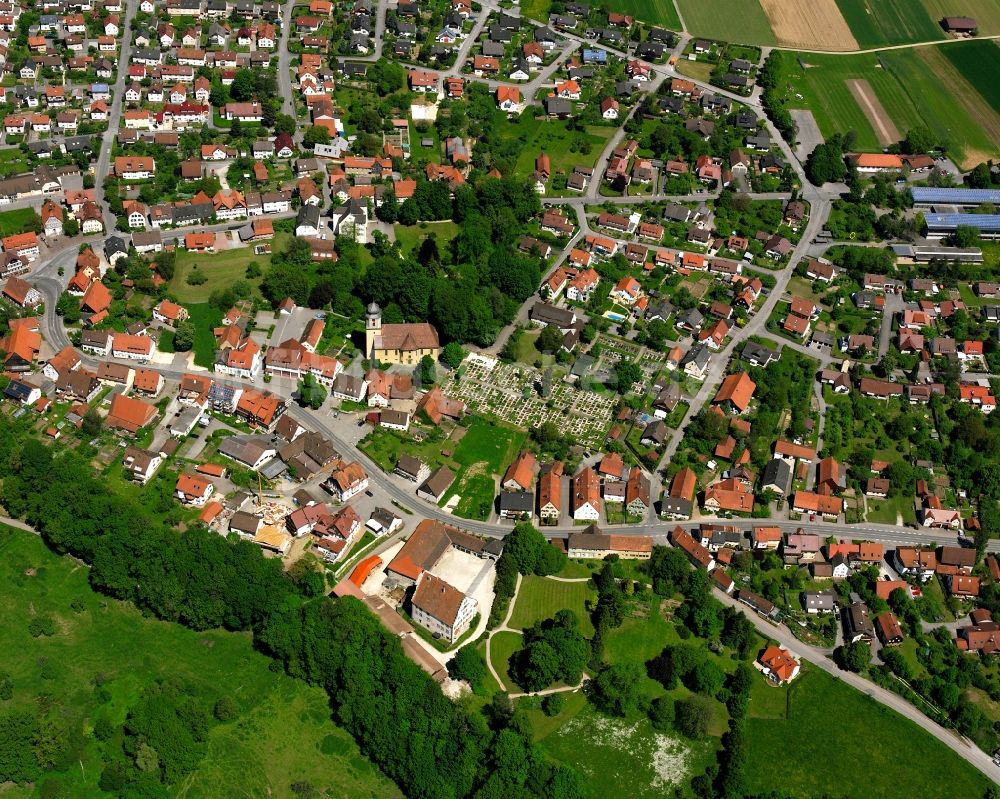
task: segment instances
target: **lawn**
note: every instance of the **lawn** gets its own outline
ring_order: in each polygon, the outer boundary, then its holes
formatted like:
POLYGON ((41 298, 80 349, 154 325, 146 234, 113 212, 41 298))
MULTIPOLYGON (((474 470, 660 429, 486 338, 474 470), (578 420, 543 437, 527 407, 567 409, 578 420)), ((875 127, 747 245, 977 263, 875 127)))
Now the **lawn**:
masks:
POLYGON ((766 15, 757 0, 677 0, 688 32, 692 34, 739 44, 768 45, 776 45, 777 41, 766 15))
POLYGON ((524 0, 520 6, 522 16, 531 19, 544 23, 548 20, 551 7, 551 0, 524 0))
POLYGON ((24 232, 32 221, 38 218, 38 215, 33 208, 22 208, 3 212, 0 212, 0 236, 4 237, 24 232))
POLYGON ((441 441, 437 440, 418 443, 393 431, 381 427, 373 429, 361 443, 359 447, 385 471, 390 472, 394 470, 399 457, 403 453, 411 454, 433 467, 439 465, 441 460, 440 452, 443 445, 441 441))
MULTIPOLYGON (((272 661, 254 650, 247 635, 213 631, 200 633, 145 617, 130 605, 105 598, 89 589, 87 569, 68 558, 56 557, 35 536, 0 526, 0 606, 8 622, 0 630, 5 655, 3 669, 13 678, 14 694, 4 710, 32 709, 43 694, 55 703, 58 723, 86 732, 67 772, 50 774, 36 786, 41 796, 70 796, 81 799, 109 796, 97 787, 102 768, 100 745, 89 731, 96 720, 105 717, 119 725, 145 688, 161 680, 177 681, 201 701, 212 702, 225 694, 235 699, 240 713, 232 722, 214 725, 209 734, 207 753, 197 769, 173 793, 192 799, 208 799, 222 795, 295 797, 290 785, 298 781, 310 782, 321 796, 400 797, 398 790, 363 758, 350 736, 331 722, 327 693, 271 670, 272 661), (47 614, 56 621, 56 636, 31 638, 25 621, 28 614, 47 614)), ((27 797, 32 792, 7 786, 4 796, 27 797)))
POLYGON ((221 324, 223 311, 206 303, 197 303, 185 304, 190 316, 190 320, 195 327, 194 346, 194 362, 198 365, 209 368, 213 365, 216 351, 216 340, 212 330, 221 324))
MULTIPOLYGON (((252 246, 226 250, 212 254, 191 253, 181 248, 177 250, 175 274, 169 285, 169 291, 182 303, 204 302, 214 290, 228 287, 238 280, 246 280, 255 288, 259 286, 263 276, 271 266, 271 255, 255 256, 252 246), (196 264, 208 279, 205 283, 197 286, 188 285, 186 278, 196 264), (249 280, 245 277, 246 269, 251 262, 256 262, 261 269, 261 276, 249 280)), ((277 233, 271 242, 272 250, 282 250, 291 236, 286 233, 277 233)))
POLYGON ((706 61, 690 61, 686 59, 680 59, 675 68, 678 73, 695 79, 707 82, 709 81, 715 65, 706 61))
POLYGON ((409 253, 418 250, 424 239, 431 235, 435 237, 440 252, 444 252, 458 233, 458 226, 453 222, 449 220, 437 222, 423 222, 413 226, 405 226, 397 223, 393 226, 396 239, 404 256, 409 253))
POLYGON ((518 690, 508 674, 508 665, 511 655, 520 650, 523 644, 523 636, 517 633, 503 631, 495 634, 490 643, 492 664, 509 692, 518 690))
MULTIPOLYGON (((912 499, 904 496, 898 496, 883 500, 877 500, 867 499, 868 511, 867 521, 895 525, 898 517, 902 519, 902 524, 913 524, 917 521, 912 499)), ((900 456, 893 451, 890 456, 894 459, 900 456)))
POLYGON ((462 518, 483 521, 488 520, 492 511, 497 491, 496 482, 493 476, 470 470, 461 475, 446 496, 445 503, 455 494, 459 494, 461 498, 454 509, 454 515, 462 518))
MULTIPOLYGON (((30 171, 30 166, 28 161, 22 151, 18 147, 0 149, 0 177, 6 177, 30 171)), ((19 211, 12 211, 7 213, 15 214, 19 211)), ((32 209, 19 209, 22 211, 29 211, 32 209)), ((2 235, 10 235, 6 233, 2 235)))
POLYGON ((606 654, 611 663, 629 662, 643 663, 659 654, 665 645, 679 643, 680 639, 673 624, 665 619, 659 608, 660 598, 656 596, 648 602, 636 603, 635 608, 639 613, 625 619, 622 626, 609 632, 606 637, 606 654))
POLYGON ((514 629, 526 629, 538 621, 551 618, 559 611, 565 609, 572 610, 579 618, 581 632, 587 637, 592 637, 594 630, 585 606, 586 600, 596 598, 596 593, 587 582, 568 583, 537 576, 530 575, 523 578, 514 609, 508 626, 514 629))
POLYGON ((749 758, 746 770, 749 791, 764 792, 775 789, 777 766, 781 791, 792 796, 834 795, 851 799, 894 799, 901 796, 942 797, 981 797, 989 783, 983 776, 917 725, 805 662, 802 675, 787 688, 772 688, 757 680, 752 693, 747 731, 749 758), (863 767, 844 767, 852 763, 863 767))
POLYGON ((562 570, 556 576, 570 579, 589 578, 598 570, 601 564, 597 561, 589 560, 567 560, 562 570))
MULTIPOLYGON (((945 35, 939 24, 933 19, 919 0, 837 0, 837 4, 860 47, 865 48, 942 39, 945 35)), ((959 12, 949 10, 947 15, 953 15, 959 12)))
MULTIPOLYGON (((811 109, 824 136, 855 130, 858 150, 881 151, 873 126, 845 83, 851 79, 866 79, 902 137, 910 129, 925 125, 943 142, 962 165, 968 167, 986 158, 1000 156, 1000 118, 936 46, 845 56, 802 54, 798 56, 807 68, 802 68, 792 59, 788 59, 789 69, 784 77, 793 98, 790 106, 811 109), (939 91, 942 84, 949 85, 949 92, 939 91)), ((1000 81, 999 62, 995 79, 1000 81)))

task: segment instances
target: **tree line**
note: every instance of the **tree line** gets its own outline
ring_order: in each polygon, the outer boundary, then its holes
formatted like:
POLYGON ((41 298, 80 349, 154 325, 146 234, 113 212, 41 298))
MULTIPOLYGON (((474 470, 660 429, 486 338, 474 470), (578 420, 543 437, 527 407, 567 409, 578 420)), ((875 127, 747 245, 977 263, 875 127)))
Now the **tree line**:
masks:
MULTIPOLYGON (((326 688, 337 721, 355 736, 363 752, 400 786, 406 796, 451 799, 519 796, 571 799, 580 796, 580 778, 575 772, 551 765, 531 740, 529 723, 516 713, 479 714, 447 699, 430 677, 406 657, 398 640, 360 603, 352 599, 313 598, 312 581, 284 573, 278 559, 266 559, 254 543, 225 538, 197 526, 179 534, 131 495, 117 491, 92 472, 86 458, 70 449, 55 452, 33 437, 27 422, 0 421, 0 457, 11 466, 0 489, 0 500, 11 515, 31 523, 54 551, 73 555, 91 564, 90 581, 95 590, 133 603, 158 617, 200 630, 219 627, 253 631, 255 645, 278 660, 290 674, 326 688)), ((165 690, 142 698, 125 724, 125 751, 159 780, 177 780, 196 763, 208 722, 181 693, 165 690)), ((0 729, 14 743, 0 742, 0 751, 13 760, 2 772, 9 779, 25 782, 36 778, 40 767, 34 749, 38 731, 31 718, 11 717, 0 729)), ((155 791, 133 794, 128 786, 147 785, 151 780, 116 762, 106 778, 108 789, 131 795, 159 796, 155 791)))

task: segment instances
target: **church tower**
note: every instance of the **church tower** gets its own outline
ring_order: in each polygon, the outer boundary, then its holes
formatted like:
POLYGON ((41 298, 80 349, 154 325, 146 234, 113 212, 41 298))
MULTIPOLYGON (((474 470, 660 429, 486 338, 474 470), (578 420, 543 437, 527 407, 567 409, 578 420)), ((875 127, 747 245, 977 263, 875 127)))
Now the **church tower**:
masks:
POLYGON ((365 316, 365 356, 370 359, 374 358, 376 341, 380 334, 382 325, 381 314, 381 309, 377 303, 373 301, 367 308, 365 316))

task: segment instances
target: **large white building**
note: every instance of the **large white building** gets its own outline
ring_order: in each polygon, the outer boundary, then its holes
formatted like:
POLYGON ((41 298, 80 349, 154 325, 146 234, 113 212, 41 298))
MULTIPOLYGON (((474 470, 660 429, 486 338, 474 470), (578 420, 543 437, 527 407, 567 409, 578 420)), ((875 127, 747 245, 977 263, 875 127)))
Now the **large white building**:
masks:
POLYGON ((411 603, 413 621, 433 633, 453 643, 467 631, 476 613, 478 605, 477 601, 443 580, 428 572, 423 572, 418 578, 411 603))

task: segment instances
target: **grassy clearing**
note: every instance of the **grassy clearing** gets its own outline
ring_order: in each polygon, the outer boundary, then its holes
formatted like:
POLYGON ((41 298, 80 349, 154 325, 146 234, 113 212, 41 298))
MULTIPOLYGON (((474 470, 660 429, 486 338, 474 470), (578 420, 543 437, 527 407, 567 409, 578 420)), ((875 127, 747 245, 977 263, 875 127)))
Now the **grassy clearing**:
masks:
POLYGON ((492 475, 465 473, 455 484, 452 490, 447 496, 458 494, 462 497, 454 509, 454 514, 462 518, 484 521, 488 519, 492 511, 497 490, 495 479, 492 475))
POLYGON ((203 302, 185 305, 190 315, 190 320, 195 327, 194 348, 194 363, 207 368, 213 366, 216 348, 216 341, 212 330, 221 324, 222 316, 222 311, 203 302))
POLYGON ((446 496, 445 501, 457 493, 462 498, 455 509, 455 514, 463 518, 486 520, 491 513, 496 492, 495 476, 513 460, 526 438, 523 432, 495 424, 487 420, 477 419, 469 427, 455 449, 453 457, 459 468, 455 483, 446 496))
POLYGON ((579 619, 581 632, 587 637, 593 636, 594 631, 585 604, 588 599, 596 598, 596 592, 585 582, 568 583, 530 575, 523 578, 521 586, 509 624, 511 628, 524 629, 532 626, 535 622, 553 617, 559 610, 566 609, 572 610, 579 619))
POLYGON ((553 175, 570 174, 576 165, 593 167, 615 129, 610 127, 589 126, 582 137, 578 132, 570 132, 565 121, 532 118, 528 115, 522 115, 517 124, 507 124, 501 128, 501 134, 516 137, 522 143, 515 167, 517 174, 530 174, 534 169, 535 158, 543 151, 549 155, 553 175), (589 149, 585 152, 572 152, 572 148, 581 140, 586 142, 589 149))
POLYGON ((424 239, 432 235, 435 237, 440 252, 446 251, 451 242, 458 233, 458 226, 453 221, 442 221, 438 222, 423 222, 414 226, 394 225, 395 236, 403 255, 418 250, 424 239))
POLYGON ((1000 34, 1000 5, 993 0, 920 0, 931 19, 936 23, 946 16, 970 16, 976 20, 980 35, 995 35, 1000 34))
POLYGON ((715 65, 708 62, 696 61, 691 61, 684 59, 677 61, 676 71, 681 74, 702 81, 709 81, 715 65))
POLYGON ((361 443, 360 448, 386 471, 391 472, 395 467, 400 455, 404 453, 411 454, 430 465, 440 465, 442 460, 440 452, 443 445, 441 441, 417 442, 385 428, 375 428, 361 443))
POLYGON ((465 467, 482 462, 494 473, 498 472, 514 459, 526 437, 524 433, 505 426, 497 425, 487 420, 476 419, 470 426, 454 451, 454 459, 465 467))
POLYGON ((777 42, 766 15, 757 0, 682 0, 677 0, 688 31, 694 35, 741 44, 766 45, 775 45, 777 42))
MULTIPOLYGON (((259 287, 262 278, 271 265, 271 255, 256 256, 251 245, 250 247, 240 247, 211 254, 192 253, 182 249, 177 250, 175 274, 169 285, 169 291, 182 303, 204 302, 213 291, 229 287, 238 280, 245 280, 255 288, 259 287), (186 278, 196 264, 208 279, 204 284, 196 286, 188 285, 186 278), (263 272, 260 277, 248 280, 245 276, 247 266, 252 262, 256 262, 263 272)), ((271 242, 272 250, 282 250, 291 236, 286 233, 277 233, 271 242)))
MULTIPOLYGON (((657 733, 645 717, 614 719, 600 715, 587 704, 540 741, 549 756, 576 769, 585 777, 584 796, 588 799, 604 799, 609 793, 641 799, 651 799, 673 795, 673 788, 681 788, 695 773, 701 773, 714 756, 715 741, 693 742, 674 734, 657 733)), ((567 708, 575 704, 571 698, 567 708)))
POLYGON ((4 237, 24 232, 32 221, 37 218, 36 212, 31 208, 21 208, 0 213, 0 236, 4 237))
MULTIPOLYGON (((210 702, 227 693, 238 703, 240 714, 233 722, 214 726, 209 735, 208 751, 199 768, 175 792, 189 799, 208 799, 226 794, 294 798, 291 783, 305 780, 327 796, 400 797, 399 791, 364 759, 349 735, 332 724, 325 692, 269 670, 270 660, 252 649, 249 636, 218 631, 200 633, 145 617, 128 604, 107 599, 89 589, 87 568, 48 552, 38 537, 0 526, 0 607, 9 623, 0 628, 0 642, 6 651, 3 670, 10 674, 16 690, 5 709, 31 709, 43 693, 59 704, 61 718, 77 729, 88 729, 78 762, 68 772, 45 778, 62 786, 60 795, 86 799, 108 796, 96 786, 101 774, 100 751, 89 729, 102 716, 121 723, 144 689, 159 680, 176 680, 210 702), (29 613, 46 614, 56 620, 58 633, 51 637, 31 638, 26 624, 29 613), (103 675, 102 692, 94 691, 94 678, 103 675), (41 676, 39 663, 58 664, 41 676)), ((31 791, 5 789, 4 796, 29 796, 31 791)), ((57 795, 52 786, 38 795, 57 795)))
POLYGON ((860 47, 864 48, 935 40, 944 38, 944 31, 932 18, 919 0, 881 0, 877 3, 870 0, 837 0, 837 4, 860 47))
POLYGON ((747 735, 750 746, 746 772, 749 790, 763 792, 775 787, 776 756, 780 753, 780 781, 783 792, 798 796, 834 795, 862 799, 893 799, 900 796, 917 795, 924 797, 981 796, 989 783, 986 778, 912 722, 805 662, 801 676, 788 687, 773 688, 756 681, 751 698, 747 735), (844 768, 843 763, 866 763, 863 769, 844 768), (828 756, 830 751, 839 753, 835 759, 828 756))

